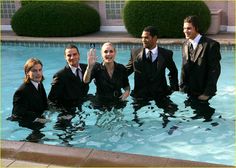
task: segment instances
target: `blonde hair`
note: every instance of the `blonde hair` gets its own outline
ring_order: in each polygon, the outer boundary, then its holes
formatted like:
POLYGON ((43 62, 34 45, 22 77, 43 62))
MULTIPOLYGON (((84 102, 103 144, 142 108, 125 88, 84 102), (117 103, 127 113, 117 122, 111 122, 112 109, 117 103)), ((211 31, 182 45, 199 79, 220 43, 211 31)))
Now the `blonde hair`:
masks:
POLYGON ((116 53, 116 50, 112 43, 111 42, 107 42, 103 44, 102 47, 103 48, 105 46, 111 46, 114 50, 116 53))
MULTIPOLYGON (((30 70, 31 70, 33 66, 39 64, 43 67, 43 65, 41 61, 39 59, 35 58, 31 58, 27 60, 24 66, 24 70, 25 74, 24 81, 25 83, 29 83, 30 81, 30 79, 28 75, 27 75, 30 70)), ((42 76, 42 80, 41 81, 45 80, 44 79, 44 76, 42 76)))

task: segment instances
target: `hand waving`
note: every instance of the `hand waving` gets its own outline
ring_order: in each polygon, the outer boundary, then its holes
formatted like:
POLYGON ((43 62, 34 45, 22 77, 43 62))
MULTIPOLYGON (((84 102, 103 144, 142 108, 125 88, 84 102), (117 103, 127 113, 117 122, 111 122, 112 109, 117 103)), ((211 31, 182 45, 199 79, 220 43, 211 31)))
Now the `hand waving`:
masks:
POLYGON ((96 51, 96 49, 93 49, 93 48, 89 50, 87 54, 87 58, 88 64, 89 67, 93 67, 97 60, 96 51))

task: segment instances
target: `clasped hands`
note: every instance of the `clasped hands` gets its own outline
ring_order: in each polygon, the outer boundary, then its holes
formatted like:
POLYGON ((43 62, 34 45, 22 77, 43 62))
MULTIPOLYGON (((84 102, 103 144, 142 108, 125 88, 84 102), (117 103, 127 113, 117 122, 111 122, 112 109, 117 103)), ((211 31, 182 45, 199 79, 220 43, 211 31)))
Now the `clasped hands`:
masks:
POLYGON ((197 99, 205 101, 209 99, 209 96, 203 94, 197 97, 199 98, 197 99))

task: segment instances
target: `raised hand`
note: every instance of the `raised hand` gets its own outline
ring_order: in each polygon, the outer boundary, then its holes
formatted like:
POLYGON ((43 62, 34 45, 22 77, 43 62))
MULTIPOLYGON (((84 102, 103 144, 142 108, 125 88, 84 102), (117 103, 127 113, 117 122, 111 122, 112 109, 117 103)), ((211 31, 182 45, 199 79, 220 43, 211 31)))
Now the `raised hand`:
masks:
POLYGON ((96 51, 97 50, 92 48, 88 51, 87 55, 88 67, 93 67, 97 60, 96 51))

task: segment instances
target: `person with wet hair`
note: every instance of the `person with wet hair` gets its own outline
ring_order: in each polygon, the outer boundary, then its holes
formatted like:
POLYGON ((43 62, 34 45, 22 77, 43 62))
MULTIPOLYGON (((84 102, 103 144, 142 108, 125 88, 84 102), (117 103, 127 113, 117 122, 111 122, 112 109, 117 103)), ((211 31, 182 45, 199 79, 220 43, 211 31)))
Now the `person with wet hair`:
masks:
POLYGON ((9 119, 20 122, 20 125, 31 127, 33 122, 45 123, 46 121, 44 116, 43 115, 44 111, 48 109, 47 98, 47 97, 42 81, 44 80, 43 71, 43 65, 41 61, 39 59, 35 58, 31 58, 26 61, 26 62, 24 66, 24 71, 25 75, 23 84, 18 88, 14 94, 13 99, 13 104, 12 115, 9 119))

